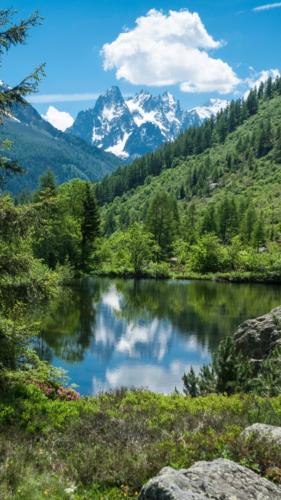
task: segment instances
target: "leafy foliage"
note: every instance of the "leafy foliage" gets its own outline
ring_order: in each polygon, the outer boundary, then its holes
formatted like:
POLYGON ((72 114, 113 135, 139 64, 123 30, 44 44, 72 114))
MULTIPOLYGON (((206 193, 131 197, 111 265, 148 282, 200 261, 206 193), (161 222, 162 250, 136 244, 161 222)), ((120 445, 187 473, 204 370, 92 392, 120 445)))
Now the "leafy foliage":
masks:
POLYGON ((197 129, 189 130, 173 143, 164 146, 152 155, 148 155, 124 169, 119 170, 96 186, 97 198, 103 205, 101 212, 102 226, 107 236, 120 229, 125 230, 136 221, 142 222, 153 235, 161 250, 156 264, 164 263, 169 266, 170 275, 191 276, 195 273, 203 274, 214 273, 231 273, 237 278, 248 273, 259 278, 280 279, 280 258, 281 216, 279 199, 280 195, 279 141, 280 129, 279 121, 281 104, 280 97, 280 78, 273 82, 270 80, 258 90, 253 90, 247 100, 234 102, 223 112, 197 129), (189 144, 189 148, 182 155, 183 144, 189 144), (170 162, 163 156, 171 152, 170 162), (154 170, 156 158, 160 166, 154 170))
POLYGON ((238 352, 233 336, 228 336, 220 342, 219 347, 214 356, 211 366, 203 366, 197 376, 192 368, 183 375, 184 391, 187 395, 194 397, 211 393, 225 393, 229 395, 235 393, 246 393, 251 392, 265 396, 280 394, 281 388, 281 352, 278 348, 262 361, 257 364, 247 359, 238 352))
MULTIPOLYGON (((115 197, 120 196, 144 184, 150 176, 157 176, 166 169, 172 169, 185 158, 189 158, 193 155, 198 155, 219 144, 224 144, 227 138, 241 125, 252 117, 256 115, 263 101, 267 101, 281 94, 281 77, 274 82, 270 78, 264 87, 264 84, 258 89, 251 90, 246 100, 232 101, 226 110, 222 111, 217 115, 216 119, 212 118, 199 127, 192 127, 178 137, 174 142, 168 143, 161 147, 155 152, 138 159, 129 167, 122 167, 116 170, 113 175, 105 178, 97 187, 97 197, 100 203, 107 203, 112 201, 115 197)), ((247 149, 251 152, 252 148, 258 157, 266 155, 271 148, 270 136, 271 124, 269 120, 264 126, 261 122, 247 149)), ((204 169, 197 170, 196 167, 190 171, 189 189, 193 190, 199 184, 204 183, 204 169)), ((234 166, 238 159, 231 155, 228 159, 228 164, 234 166)), ((244 148, 246 142, 244 137, 238 145, 238 152, 244 148)))
MULTIPOLYGON (((1 464, 0 471, 0 491, 3 498, 15 496, 22 498, 39 498, 46 495, 52 498, 67 498, 66 490, 70 488, 74 499, 135 497, 143 484, 163 467, 169 465, 177 468, 188 467, 198 460, 210 460, 223 457, 237 461, 264 475, 273 474, 272 467, 280 468, 280 452, 263 445, 254 447, 252 441, 246 442, 239 437, 245 427, 257 421, 280 426, 280 397, 270 398, 240 395, 233 396, 213 395, 196 398, 188 398, 176 393, 168 396, 142 391, 117 391, 113 393, 105 393, 95 398, 82 398, 75 401, 62 401, 48 398, 40 388, 33 384, 26 386, 14 383, 14 402, 8 400, 2 401, 0 409, 0 423, 3 432, 0 436, 1 464)), ((278 474, 273 478, 278 481, 278 474)))

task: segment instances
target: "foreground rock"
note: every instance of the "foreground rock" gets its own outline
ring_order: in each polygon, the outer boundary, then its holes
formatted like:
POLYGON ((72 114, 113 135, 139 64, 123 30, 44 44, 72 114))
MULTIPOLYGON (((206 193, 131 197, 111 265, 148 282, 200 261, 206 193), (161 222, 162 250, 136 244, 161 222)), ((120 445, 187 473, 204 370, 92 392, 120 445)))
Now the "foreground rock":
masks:
POLYGON ((258 443, 264 443, 272 447, 280 447, 280 453, 281 451, 281 427, 257 423, 246 428, 241 434, 241 439, 252 439, 258 443))
POLYGON ((281 346, 281 307, 279 307, 274 309, 269 313, 255 319, 248 320, 241 324, 235 334, 235 341, 238 349, 242 354, 251 359, 256 361, 261 360, 268 356, 276 347, 281 346))
POLYGON ((149 481, 143 488, 139 498, 142 500, 203 500, 207 499, 220 500, 281 500, 281 488, 267 480, 262 478, 252 471, 229 460, 222 459, 218 459, 211 462, 201 461, 196 463, 188 469, 184 469, 177 471, 169 467, 162 469, 159 475, 149 481))

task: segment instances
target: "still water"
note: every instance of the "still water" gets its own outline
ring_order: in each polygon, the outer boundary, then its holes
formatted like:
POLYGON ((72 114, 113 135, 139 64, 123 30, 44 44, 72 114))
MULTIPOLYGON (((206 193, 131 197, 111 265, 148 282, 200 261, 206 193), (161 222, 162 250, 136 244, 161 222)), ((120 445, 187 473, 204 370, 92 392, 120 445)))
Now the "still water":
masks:
POLYGON ((243 320, 260 315, 281 304, 281 287, 272 285, 248 284, 236 284, 193 281, 182 281, 126 280, 102 278, 90 278, 77 283, 74 287, 65 289, 60 297, 42 312, 43 324, 41 334, 36 340, 36 348, 41 357, 67 370, 71 383, 77 384, 80 394, 91 395, 103 390, 121 387, 146 387, 152 390, 166 393, 182 387, 181 379, 183 374, 191 365, 196 369, 209 362, 221 338, 230 332, 234 331, 243 320))

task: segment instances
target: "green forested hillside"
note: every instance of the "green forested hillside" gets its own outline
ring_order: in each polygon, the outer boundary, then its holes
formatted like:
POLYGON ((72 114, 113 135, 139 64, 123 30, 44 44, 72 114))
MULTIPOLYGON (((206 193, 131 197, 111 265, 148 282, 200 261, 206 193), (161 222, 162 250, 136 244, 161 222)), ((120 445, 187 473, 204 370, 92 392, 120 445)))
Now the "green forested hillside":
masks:
POLYGON ((248 120, 228 136, 223 144, 217 144, 200 154, 177 160, 172 168, 165 169, 157 176, 148 176, 143 185, 122 195, 106 206, 106 213, 114 216, 117 227, 122 225, 122 213, 126 212, 128 221, 140 220, 144 218, 148 201, 156 190, 161 188, 174 195, 179 202, 183 215, 190 205, 194 204, 199 211, 198 216, 204 214, 204 210, 209 206, 216 204, 227 195, 235 195, 236 201, 245 196, 245 204, 253 203, 258 209, 262 210, 267 221, 274 223, 275 235, 280 230, 279 225, 281 206, 280 202, 281 188, 281 139, 279 126, 281 126, 281 97, 277 96, 272 100, 261 103, 259 112, 248 120), (266 150, 266 154, 256 154, 255 147, 259 147, 259 141, 266 150), (263 137, 263 131, 269 127, 268 137, 263 137))
MULTIPOLYGON (((240 99, 231 102, 227 109, 219 113, 216 117, 206 121, 199 127, 192 127, 178 137, 174 142, 167 143, 154 152, 138 159, 129 166, 117 169, 114 174, 106 178, 97 186, 97 196, 101 203, 111 202, 116 196, 120 196, 137 187, 144 184, 148 177, 159 175, 163 170, 173 168, 187 158, 196 156, 219 144, 224 144, 227 137, 243 124, 258 113, 263 104, 267 104, 276 97, 281 95, 281 77, 272 82, 270 78, 266 84, 262 83, 258 91, 255 89, 251 91, 246 99, 240 99)), ((264 156, 270 148, 270 143, 263 148, 262 144, 265 133, 269 136, 271 132, 264 122, 264 129, 259 130, 257 136, 251 138, 251 144, 239 144, 238 156, 246 145, 244 150, 247 159, 249 152, 258 157, 264 156), (262 143, 259 148, 258 142, 262 143)), ((246 128, 251 125, 246 122, 246 128)))
POLYGON ((251 262, 241 266, 244 271, 265 270, 261 262, 271 258, 276 263, 279 258, 279 242, 281 234, 281 113, 280 78, 274 82, 270 80, 258 90, 252 90, 247 100, 231 103, 228 109, 198 128, 187 131, 172 144, 168 144, 152 155, 148 155, 125 169, 121 168, 97 186, 97 197, 102 205, 104 234, 118 234, 136 223, 144 223, 143 229, 153 234, 161 249, 161 258, 173 257, 185 265, 189 262, 193 271, 205 272, 218 271, 232 271, 236 268, 229 253, 246 252, 251 262), (192 263, 192 249, 198 253, 197 244, 205 249, 211 246, 217 256, 217 246, 221 251, 221 263, 202 265, 192 263), (161 208, 163 217, 161 223, 156 214, 161 208), (157 161, 159 172, 152 175, 157 161), (159 234, 162 230, 163 242, 159 241, 159 234), (188 154, 182 155, 184 149, 188 154))
POLYGON ((11 140, 11 149, 0 150, 9 159, 17 160, 24 170, 22 174, 8 180, 7 189, 15 193, 22 191, 31 192, 37 187, 39 178, 46 170, 51 169, 55 175, 57 182, 61 183, 76 178, 93 181, 98 180, 115 169, 121 163, 115 156, 104 152, 95 147, 89 145, 80 139, 63 133, 44 121, 34 108, 30 105, 17 104, 12 107, 12 117, 6 117, 0 128, 0 146, 4 141, 11 140))

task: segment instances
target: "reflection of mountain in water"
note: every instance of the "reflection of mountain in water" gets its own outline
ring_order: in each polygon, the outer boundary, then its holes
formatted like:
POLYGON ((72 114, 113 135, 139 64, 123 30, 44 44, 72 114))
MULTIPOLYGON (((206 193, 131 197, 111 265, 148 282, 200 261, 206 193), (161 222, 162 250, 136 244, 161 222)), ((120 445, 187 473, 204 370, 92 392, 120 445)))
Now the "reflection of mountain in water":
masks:
POLYGON ((199 367, 208 362, 221 337, 227 333, 233 331, 242 320, 265 312, 281 302, 281 288, 259 285, 241 285, 205 282, 144 281, 97 279, 87 279, 77 283, 73 288, 68 289, 41 314, 43 318, 41 337, 36 339, 36 348, 41 357, 67 369, 73 381, 79 383, 82 392, 87 393, 102 387, 110 388, 128 385, 148 386, 157 390, 173 389, 176 384, 180 384, 181 376, 188 365, 199 367))

